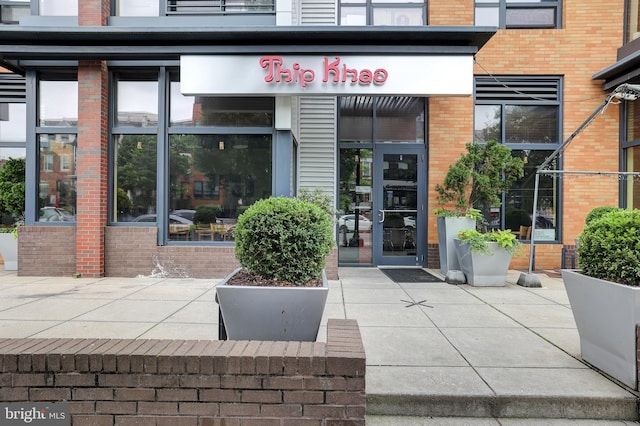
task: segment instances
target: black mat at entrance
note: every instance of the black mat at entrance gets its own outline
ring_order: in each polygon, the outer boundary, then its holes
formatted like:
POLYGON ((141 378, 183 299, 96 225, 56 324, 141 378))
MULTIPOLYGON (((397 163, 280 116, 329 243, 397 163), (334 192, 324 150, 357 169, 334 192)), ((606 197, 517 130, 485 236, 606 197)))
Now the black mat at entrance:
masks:
POLYGON ((422 269, 416 268, 381 268, 380 270, 391 279, 396 282, 401 283, 439 282, 443 282, 444 281, 422 269))

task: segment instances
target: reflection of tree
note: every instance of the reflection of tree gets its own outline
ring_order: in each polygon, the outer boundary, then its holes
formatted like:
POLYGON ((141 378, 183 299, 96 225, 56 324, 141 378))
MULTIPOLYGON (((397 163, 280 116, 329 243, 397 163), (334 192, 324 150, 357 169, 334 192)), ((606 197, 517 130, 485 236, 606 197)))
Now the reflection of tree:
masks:
POLYGON ((364 159, 371 159, 371 150, 365 149, 349 148, 351 149, 341 149, 340 154, 340 208, 346 212, 350 211, 351 204, 357 201, 355 190, 356 185, 371 186, 371 169, 368 176, 363 176, 362 170, 359 170, 359 165, 362 165, 364 159))
POLYGON ((127 135, 120 138, 117 154, 117 187, 122 189, 130 196, 134 214, 140 214, 147 213, 149 208, 155 206, 156 172, 157 144, 155 135, 127 135))
MULTIPOLYGON (((507 194, 507 206, 532 212, 535 182, 535 176, 537 167, 544 162, 551 152, 546 150, 531 150, 526 157, 527 161, 524 165, 524 177, 514 182, 509 190, 507 194)), ((539 203, 540 207, 551 207, 555 206, 554 175, 540 174, 539 181, 539 203)), ((525 158, 525 152, 514 150, 512 154, 521 158, 525 158)), ((551 167, 555 168, 555 161, 551 163, 551 167)))

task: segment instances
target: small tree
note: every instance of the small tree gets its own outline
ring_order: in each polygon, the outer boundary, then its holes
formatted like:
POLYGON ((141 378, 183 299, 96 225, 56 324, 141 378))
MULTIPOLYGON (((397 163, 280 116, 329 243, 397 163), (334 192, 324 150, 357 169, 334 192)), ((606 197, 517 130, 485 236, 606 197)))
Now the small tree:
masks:
MULTIPOLYGON (((450 166, 442 184, 435 185, 438 196, 438 203, 442 206, 453 202, 454 208, 450 215, 463 216, 467 214, 474 208, 497 206, 501 206, 501 195, 508 190, 515 181, 524 176, 524 163, 522 159, 512 156, 510 148, 499 144, 494 140, 485 144, 467 143, 466 148, 467 152, 461 155, 457 161, 450 166)), ((446 209, 440 209, 438 213, 445 213, 446 209)))
POLYGON ((10 217, 12 223, 19 218, 23 216, 25 208, 25 159, 9 158, 0 169, 0 218, 5 218, 10 217))

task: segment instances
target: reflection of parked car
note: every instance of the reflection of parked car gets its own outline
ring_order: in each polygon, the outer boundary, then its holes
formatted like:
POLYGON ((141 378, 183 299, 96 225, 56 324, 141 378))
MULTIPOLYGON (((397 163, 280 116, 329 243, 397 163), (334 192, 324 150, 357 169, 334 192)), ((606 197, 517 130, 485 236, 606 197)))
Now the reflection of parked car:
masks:
POLYGON ((55 207, 42 207, 40 211, 39 221, 43 222, 44 221, 54 222, 55 221, 64 221, 66 222, 71 221, 75 221, 75 217, 69 213, 62 209, 55 207))
MULTIPOLYGON (((173 214, 169 214, 169 224, 179 224, 192 225, 193 223, 192 221, 181 216, 173 214)), ((132 220, 132 222, 138 222, 153 223, 157 222, 157 218, 156 214, 148 214, 142 215, 137 217, 132 220)))
POLYGON ((415 216, 408 216, 404 217, 404 226, 408 228, 415 228, 416 226, 416 220, 415 216))
MULTIPOLYGON (((340 232, 353 232, 355 229, 355 215, 353 214, 342 215, 338 220, 338 223, 340 232)), ((371 221, 364 216, 359 214, 359 222, 358 227, 359 231, 370 231, 372 225, 371 221)))
POLYGON ((196 210, 182 209, 178 209, 180 210, 175 210, 171 213, 175 215, 180 216, 189 220, 192 221, 196 212, 196 210))

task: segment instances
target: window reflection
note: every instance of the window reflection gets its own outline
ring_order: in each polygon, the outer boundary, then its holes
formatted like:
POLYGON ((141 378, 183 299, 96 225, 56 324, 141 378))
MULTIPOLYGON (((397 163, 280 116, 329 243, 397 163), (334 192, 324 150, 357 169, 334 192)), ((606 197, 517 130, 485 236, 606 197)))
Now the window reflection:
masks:
POLYGON ((44 134, 39 136, 40 165, 39 170, 39 222, 70 222, 75 221, 76 203, 76 134, 44 134))
POLYGON ((119 80, 117 86, 117 101, 116 126, 151 127, 156 127, 158 123, 158 85, 157 81, 129 81, 119 80))
POLYGON ((39 0, 39 16, 78 16, 78 2, 82 0, 39 0))
POLYGON ((60 127, 71 126, 77 126, 78 118, 78 85, 77 81, 57 81, 43 80, 39 82, 39 125, 60 127))
POLYGON ((157 222, 156 216, 157 152, 157 140, 156 135, 116 135, 115 140, 115 160, 114 186, 116 193, 114 199, 114 221, 157 222))

